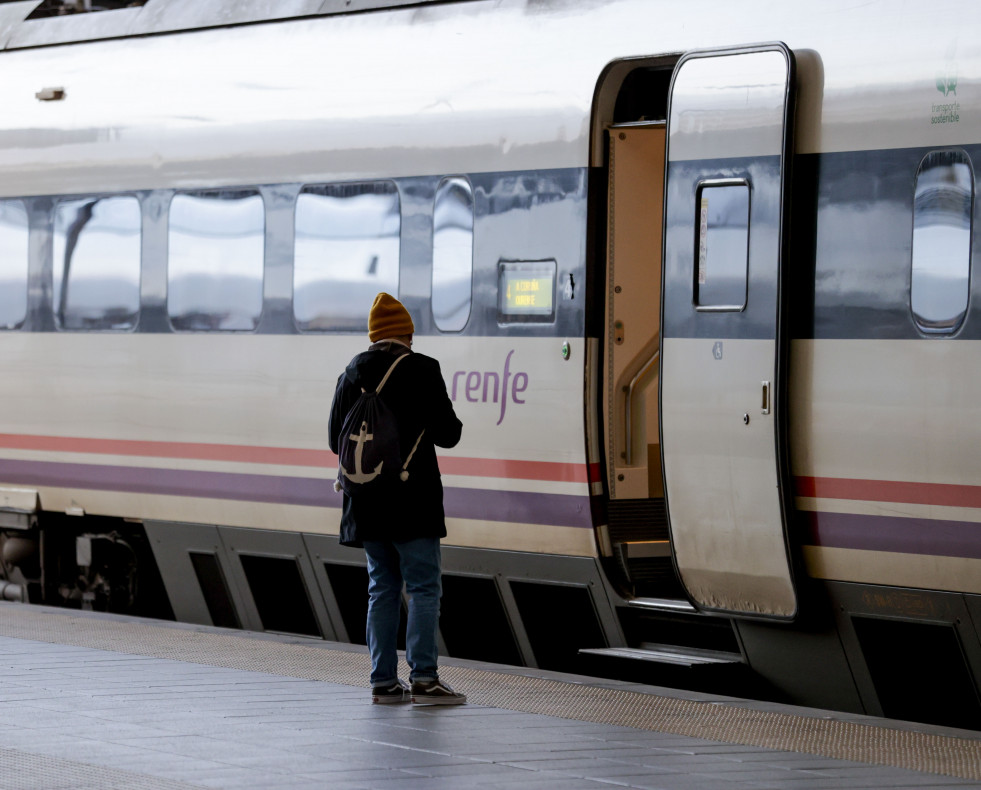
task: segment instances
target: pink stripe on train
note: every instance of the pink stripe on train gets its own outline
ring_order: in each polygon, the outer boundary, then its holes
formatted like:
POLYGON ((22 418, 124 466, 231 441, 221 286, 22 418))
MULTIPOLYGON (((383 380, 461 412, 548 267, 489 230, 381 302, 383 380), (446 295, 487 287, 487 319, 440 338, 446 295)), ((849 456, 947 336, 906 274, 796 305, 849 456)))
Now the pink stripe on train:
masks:
MULTIPOLYGON (((325 468, 336 467, 337 456, 328 450, 224 444, 128 440, 10 434, 0 434, 0 448, 58 453, 73 453, 203 460, 325 468)), ((441 456, 440 469, 445 474, 480 477, 489 477, 556 482, 591 482, 599 479, 599 465, 555 462, 441 456)))
POLYGON ((838 478, 808 477, 799 476, 794 478, 796 496, 818 498, 931 505, 955 507, 981 508, 981 486, 972 485, 838 478))

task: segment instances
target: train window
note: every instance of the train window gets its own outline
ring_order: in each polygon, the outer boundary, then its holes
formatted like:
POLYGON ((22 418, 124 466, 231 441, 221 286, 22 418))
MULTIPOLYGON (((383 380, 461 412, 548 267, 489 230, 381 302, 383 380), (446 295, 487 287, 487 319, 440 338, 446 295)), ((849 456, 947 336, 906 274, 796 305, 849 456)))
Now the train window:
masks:
POLYGON ((307 186, 302 189, 296 202, 293 297, 294 316, 298 329, 306 331, 366 331, 369 310, 378 291, 398 294, 401 217, 399 193, 394 182, 379 182, 307 186))
POLYGON ((955 332, 964 320, 968 305, 974 189, 974 176, 968 155, 962 150, 942 150, 929 153, 921 162, 917 175, 914 200, 911 277, 911 306, 914 319, 919 329, 927 334, 947 334, 955 332))
POLYGON ((432 308, 436 326, 445 333, 463 330, 469 318, 472 302, 474 202, 471 185, 466 178, 455 177, 442 180, 437 188, 434 205, 433 230, 432 308))
POLYGON ((28 219, 25 205, 20 200, 0 200, 0 329, 13 329, 22 325, 26 317, 27 309, 28 277, 28 219))
POLYGON ((694 290, 694 303, 697 309, 720 310, 741 310, 746 306, 747 292, 750 192, 746 181, 736 182, 706 182, 700 185, 696 193, 696 260, 694 290))
POLYGON ((128 330, 134 328, 138 319, 140 303, 141 243, 141 210, 139 201, 134 195, 59 200, 55 208, 53 247, 53 302, 56 319, 60 328, 74 330, 128 330))
POLYGON ((179 330, 227 330, 250 331, 257 326, 263 305, 264 202, 257 190, 216 190, 203 192, 178 193, 172 198, 169 219, 168 312, 172 325, 179 330))

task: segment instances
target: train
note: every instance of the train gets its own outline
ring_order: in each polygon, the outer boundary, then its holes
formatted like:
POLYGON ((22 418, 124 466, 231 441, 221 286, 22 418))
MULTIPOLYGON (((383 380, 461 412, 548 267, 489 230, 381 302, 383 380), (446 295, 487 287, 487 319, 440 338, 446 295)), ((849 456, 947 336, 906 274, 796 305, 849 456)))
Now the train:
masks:
POLYGON ((378 291, 398 296, 415 321, 415 348, 437 359, 464 431, 459 446, 440 452, 447 520, 439 646, 443 655, 578 674, 602 674, 970 729, 981 729, 981 303, 978 173, 981 153, 981 5, 960 0, 797 3, 641 0, 370 0, 67 2, 25 0, 0 4, 0 361, 0 597, 9 601, 74 607, 363 644, 366 597, 363 552, 338 545, 337 460, 327 446, 327 419, 336 377, 366 343, 367 310, 378 291))

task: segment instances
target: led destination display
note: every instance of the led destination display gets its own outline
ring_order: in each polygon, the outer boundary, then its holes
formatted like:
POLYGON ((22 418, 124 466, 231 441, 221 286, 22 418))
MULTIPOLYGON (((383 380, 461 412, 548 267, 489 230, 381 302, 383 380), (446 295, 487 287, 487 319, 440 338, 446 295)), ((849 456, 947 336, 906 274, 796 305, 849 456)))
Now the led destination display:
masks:
POLYGON ((521 261, 519 262, 500 262, 499 267, 499 313, 502 320, 511 321, 550 321, 554 316, 554 300, 556 273, 556 261, 537 261, 531 262, 521 261))

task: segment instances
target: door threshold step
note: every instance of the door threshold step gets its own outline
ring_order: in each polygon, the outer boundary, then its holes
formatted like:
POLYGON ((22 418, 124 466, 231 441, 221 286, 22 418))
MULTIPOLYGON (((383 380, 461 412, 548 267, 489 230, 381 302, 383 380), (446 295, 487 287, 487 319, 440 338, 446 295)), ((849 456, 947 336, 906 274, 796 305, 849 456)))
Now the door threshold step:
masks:
POLYGON ((669 560, 671 556, 671 545, 669 540, 636 540, 634 541, 625 541, 614 544, 624 560, 639 559, 651 559, 655 558, 669 560))
POLYGON ((578 654, 609 658, 622 659, 688 667, 731 666, 744 664, 741 658, 738 654, 721 653, 710 651, 688 650, 665 646, 652 646, 644 648, 624 647, 580 649, 578 654))
POLYGON ((697 609, 684 599, 645 597, 636 597, 626 601, 627 605, 631 607, 656 610, 691 613, 697 613, 697 609))

